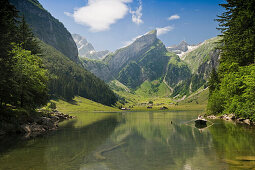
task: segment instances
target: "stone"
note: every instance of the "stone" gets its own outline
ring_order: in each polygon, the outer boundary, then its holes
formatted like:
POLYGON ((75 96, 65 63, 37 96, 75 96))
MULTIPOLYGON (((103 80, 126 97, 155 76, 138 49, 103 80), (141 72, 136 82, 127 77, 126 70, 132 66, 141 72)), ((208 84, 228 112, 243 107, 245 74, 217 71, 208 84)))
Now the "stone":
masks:
POLYGON ((249 119, 246 119, 242 121, 244 122, 244 123, 248 125, 252 124, 251 123, 249 119))
POLYGON ((23 132, 27 133, 31 133, 31 129, 29 125, 27 124, 23 124, 25 125, 21 125, 21 130, 22 128, 23 132))
POLYGON ((209 119, 214 119, 218 118, 214 115, 210 115, 206 117, 209 119))

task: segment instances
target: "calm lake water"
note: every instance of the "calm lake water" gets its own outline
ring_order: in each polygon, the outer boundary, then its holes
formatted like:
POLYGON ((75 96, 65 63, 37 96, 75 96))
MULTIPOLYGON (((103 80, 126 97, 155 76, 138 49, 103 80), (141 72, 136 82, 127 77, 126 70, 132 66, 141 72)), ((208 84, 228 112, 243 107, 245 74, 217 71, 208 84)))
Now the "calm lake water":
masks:
POLYGON ((20 140, 20 138, 14 137, 0 139, 0 169, 47 169, 52 170, 57 169, 61 170, 65 169, 104 170, 108 169, 119 170, 160 170, 171 169, 184 170, 237 169, 250 169, 255 168, 255 129, 248 127, 236 125, 230 122, 225 122, 220 120, 214 121, 213 125, 201 131, 194 127, 193 122, 187 122, 197 117, 200 112, 188 111, 180 112, 153 112, 99 113, 86 113, 78 115, 78 119, 63 122, 58 130, 51 133, 45 136, 27 140, 20 140))

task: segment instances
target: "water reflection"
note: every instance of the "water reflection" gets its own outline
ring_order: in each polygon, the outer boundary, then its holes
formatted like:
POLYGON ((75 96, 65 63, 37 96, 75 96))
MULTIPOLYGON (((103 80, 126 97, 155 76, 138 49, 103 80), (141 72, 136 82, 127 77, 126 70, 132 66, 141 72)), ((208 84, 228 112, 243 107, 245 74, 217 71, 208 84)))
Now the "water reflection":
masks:
POLYGON ((190 167, 195 168, 201 168, 201 166, 214 168, 217 167, 224 167, 225 164, 216 159, 210 159, 215 157, 215 152, 212 151, 212 142, 210 132, 206 131, 201 134, 197 129, 184 124, 185 121, 192 119, 196 113, 190 112, 190 115, 182 112, 174 112, 170 113, 134 113, 125 115, 123 122, 115 130, 111 138, 116 143, 124 141, 126 144, 120 149, 105 154, 108 159, 105 162, 110 169, 184 169, 190 167), (196 162, 200 162, 202 159, 202 163, 196 164, 196 162), (172 120, 173 124, 170 124, 172 120))
POLYGON ((232 122, 229 122, 218 120, 215 125, 211 129, 210 127, 210 132, 212 135, 213 143, 216 149, 218 157, 219 157, 230 166, 231 169, 250 169, 255 168, 255 131, 254 127, 250 127, 245 125, 237 125, 232 122))
POLYGON ((123 113, 86 113, 78 115, 78 120, 73 120, 64 122, 59 130, 43 137, 17 143, 12 147, 8 146, 9 150, 1 151, 0 160, 0 169, 103 169, 136 169, 142 170, 145 169, 205 169, 254 168, 255 152, 255 138, 254 129, 249 129, 220 121, 216 121, 214 125, 207 128, 201 132, 193 126, 188 126, 184 123, 195 118, 200 112, 165 112, 155 113, 151 112, 123 113))
POLYGON ((116 117, 108 116, 103 119, 86 126, 78 128, 74 126, 77 122, 74 120, 68 122, 58 131, 56 131, 46 136, 40 138, 36 138, 28 141, 24 141, 17 146, 0 157, 0 169, 64 169, 79 169, 80 165, 86 160, 86 156, 88 155, 99 146, 106 141, 106 139, 110 136, 117 124, 117 120, 116 117))

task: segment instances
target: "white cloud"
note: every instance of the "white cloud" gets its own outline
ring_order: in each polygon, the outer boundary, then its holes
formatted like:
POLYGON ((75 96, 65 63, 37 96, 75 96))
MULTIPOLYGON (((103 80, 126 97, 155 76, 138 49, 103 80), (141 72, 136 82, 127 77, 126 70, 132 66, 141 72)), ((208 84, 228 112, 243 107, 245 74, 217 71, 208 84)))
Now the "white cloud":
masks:
POLYGON ((167 27, 157 28, 156 27, 157 31, 157 36, 159 36, 163 34, 167 34, 166 33, 173 30, 175 28, 171 26, 165 26, 167 27))
POLYGON ((132 22, 136 23, 138 25, 144 22, 143 21, 141 18, 142 16, 142 2, 143 1, 139 0, 139 7, 134 11, 131 10, 131 8, 129 12, 131 13, 132 17, 132 22))
POLYGON ((180 16, 177 14, 171 16, 167 19, 170 20, 175 20, 180 19, 180 16))
POLYGON ((73 16, 73 14, 68 12, 64 12, 65 15, 71 17, 73 16))
MULTIPOLYGON (((79 8, 75 10, 73 15, 72 15, 75 21, 76 22, 83 25, 89 26, 91 31, 95 32, 104 31, 109 29, 111 24, 113 24, 118 20, 123 18, 128 12, 128 8, 127 3, 129 3, 133 1, 131 0, 88 0, 88 4, 86 6, 79 8)), ((71 16, 68 13, 64 14, 71 16)))

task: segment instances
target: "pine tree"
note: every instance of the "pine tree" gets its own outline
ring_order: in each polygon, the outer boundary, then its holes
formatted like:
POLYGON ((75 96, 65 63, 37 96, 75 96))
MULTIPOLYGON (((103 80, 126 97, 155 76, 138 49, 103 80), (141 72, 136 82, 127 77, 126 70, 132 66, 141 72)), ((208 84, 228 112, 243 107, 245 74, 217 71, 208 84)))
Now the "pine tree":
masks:
POLYGON ((19 24, 18 31, 18 44, 21 44, 23 49, 25 49, 31 51, 32 54, 36 54, 40 52, 40 48, 39 47, 38 42, 35 37, 31 29, 28 24, 27 24, 25 20, 24 15, 22 17, 21 23, 19 24))
POLYGON ((213 70, 209 84, 210 93, 207 107, 209 113, 217 114, 226 113, 234 113, 237 117, 248 118, 255 121, 255 80, 255 63, 254 65, 255 58, 255 0, 227 0, 227 4, 220 4, 227 10, 217 20, 219 24, 223 39, 222 38, 221 56, 218 74, 213 70))
POLYGON ((17 30, 16 26, 18 22, 17 23, 16 17, 18 17, 18 13, 14 6, 9 4, 8 0, 1 0, 0 3, 0 56, 0 107, 7 102, 10 102, 12 97, 9 93, 11 91, 14 89, 13 84, 12 60, 10 59, 13 58, 9 55, 9 51, 10 51, 12 47, 11 43, 16 41, 17 30))
POLYGON ((218 87, 220 82, 218 76, 218 75, 214 67, 213 66, 212 70, 208 84, 209 88, 209 96, 211 95, 213 91, 215 91, 218 87))
POLYGON ((225 72, 228 65, 234 62, 239 64, 241 66, 245 66, 254 63, 255 55, 255 0, 227 0, 227 4, 219 4, 227 10, 217 19, 219 23, 220 28, 218 28, 222 33, 223 38, 222 42, 223 42, 221 57, 221 63, 225 63, 220 66, 220 72, 225 72))

